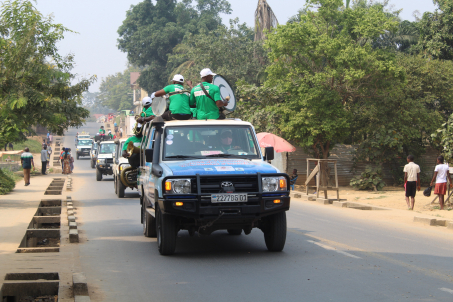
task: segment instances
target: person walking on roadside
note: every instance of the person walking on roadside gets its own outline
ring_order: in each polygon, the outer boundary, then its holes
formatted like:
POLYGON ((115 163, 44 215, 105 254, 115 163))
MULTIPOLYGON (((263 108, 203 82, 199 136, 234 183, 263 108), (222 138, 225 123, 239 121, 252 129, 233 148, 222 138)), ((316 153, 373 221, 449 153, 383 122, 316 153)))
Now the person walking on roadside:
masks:
POLYGON ((42 175, 46 175, 47 164, 48 160, 47 145, 44 145, 42 150, 41 151, 42 172, 42 175))
POLYGON ((69 155, 71 156, 70 159, 70 165, 71 173, 73 172, 74 168, 74 157, 72 157, 71 150, 71 148, 68 148, 69 155))
POLYGON ((62 174, 72 174, 70 164, 71 160, 71 156, 68 148, 66 148, 62 156, 63 156, 63 163, 62 174))
POLYGON ((453 188, 453 184, 449 173, 449 168, 448 164, 444 164, 444 157, 440 155, 437 159, 437 164, 434 171, 435 171, 433 178, 429 186, 433 186, 434 181, 436 182, 435 187, 434 194, 437 194, 439 198, 440 207, 440 211, 444 209, 444 197, 446 193, 447 189, 447 178, 449 179, 450 183, 450 188, 453 188))
POLYGON ((49 135, 49 139, 50 145, 52 143, 53 139, 53 138, 52 134, 49 135))
POLYGON ((47 148, 47 149, 48 156, 47 167, 50 168, 50 158, 52 153, 52 149, 50 143, 47 148))
POLYGON ((21 162, 24 174, 25 187, 26 186, 30 185, 30 177, 32 166, 34 171, 34 166, 33 155, 29 152, 29 148, 25 146, 24 150, 25 152, 21 154, 21 162))
POLYGON ((420 169, 419 165, 415 164, 413 155, 408 155, 407 160, 408 164, 405 166, 403 171, 405 176, 404 177, 406 202, 409 210, 413 210, 415 201, 416 190, 420 191, 420 169))

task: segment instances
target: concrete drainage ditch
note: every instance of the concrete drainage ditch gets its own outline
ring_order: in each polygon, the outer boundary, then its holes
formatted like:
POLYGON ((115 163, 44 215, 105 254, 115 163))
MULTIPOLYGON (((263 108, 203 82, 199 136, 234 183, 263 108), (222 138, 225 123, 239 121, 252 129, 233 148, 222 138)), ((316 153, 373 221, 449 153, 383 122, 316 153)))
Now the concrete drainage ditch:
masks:
POLYGON ((22 301, 27 302, 37 301, 44 302, 54 302, 58 300, 59 290, 59 273, 10 273, 5 276, 2 287, 0 290, 0 297, 2 297, 2 302, 18 302, 22 301))
POLYGON ((58 199, 42 199, 40 204, 27 229, 25 234, 17 250, 17 253, 55 252, 59 252, 60 242, 60 229, 61 223, 60 219, 62 200, 58 199))
POLYGON ((46 190, 44 194, 47 195, 61 195, 61 193, 63 189, 65 181, 65 179, 63 178, 54 178, 50 185, 49 186, 46 190))

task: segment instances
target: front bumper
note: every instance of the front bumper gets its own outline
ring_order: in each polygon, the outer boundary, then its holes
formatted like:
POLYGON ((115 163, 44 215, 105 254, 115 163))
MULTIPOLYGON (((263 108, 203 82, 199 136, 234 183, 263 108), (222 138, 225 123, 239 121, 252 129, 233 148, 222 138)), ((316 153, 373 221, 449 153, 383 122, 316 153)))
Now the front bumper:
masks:
POLYGON ((222 216, 220 220, 254 220, 283 211, 289 210, 290 204, 289 178, 286 174, 258 175, 258 192, 235 192, 238 193, 247 193, 248 202, 237 202, 215 203, 211 203, 211 193, 203 193, 201 189, 200 180, 200 176, 196 175, 196 183, 194 188, 198 192, 195 194, 183 194, 179 195, 169 194, 164 194, 162 198, 158 198, 159 208, 165 213, 187 218, 192 218, 198 220, 212 220, 222 216), (285 176, 287 179, 287 191, 266 192, 262 192, 261 179, 262 176, 285 176), (175 202, 182 202, 183 206, 177 206, 175 202), (278 200, 280 202, 273 202, 278 200))
POLYGON ((83 150, 81 150, 77 151, 77 155, 82 156, 90 156, 90 150, 88 149, 87 151, 83 150))
POLYGON ((113 174, 112 164, 106 163, 108 164, 96 164, 96 168, 102 172, 104 174, 113 174))

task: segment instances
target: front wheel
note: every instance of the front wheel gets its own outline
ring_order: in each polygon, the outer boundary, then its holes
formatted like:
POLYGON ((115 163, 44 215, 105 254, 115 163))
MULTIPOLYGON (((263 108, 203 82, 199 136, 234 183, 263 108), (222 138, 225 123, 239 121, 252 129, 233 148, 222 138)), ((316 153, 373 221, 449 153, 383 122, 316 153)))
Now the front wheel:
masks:
POLYGON ((102 181, 102 174, 99 169, 96 169, 96 180, 98 181, 102 181))
POLYGON ((150 237, 154 238, 157 236, 156 229, 156 219, 147 211, 146 210, 145 205, 142 205, 142 211, 143 229, 143 233, 145 237, 150 237))
POLYGON ((266 225, 263 231, 266 245, 269 251, 278 252, 282 251, 285 245, 286 239, 287 229, 286 216, 286 212, 282 212, 275 214, 268 217, 266 225))
POLYGON ((125 187, 120 178, 119 177, 119 180, 117 176, 117 180, 116 182, 117 186, 116 191, 117 191, 117 195, 119 198, 123 198, 125 194, 125 187))
POLYGON ((76 157, 76 159, 79 159, 79 154, 77 154, 76 157))
POLYGON ((94 170, 95 166, 95 161, 93 160, 91 160, 91 168, 93 168, 94 170))
POLYGON ((116 195, 118 191, 117 190, 117 179, 114 175, 114 183, 113 181, 114 185, 114 189, 116 195))
POLYGON ((176 220, 174 216, 170 215, 163 215, 159 207, 156 208, 157 240, 159 253, 162 255, 173 255, 176 247, 177 230, 176 225, 176 220))

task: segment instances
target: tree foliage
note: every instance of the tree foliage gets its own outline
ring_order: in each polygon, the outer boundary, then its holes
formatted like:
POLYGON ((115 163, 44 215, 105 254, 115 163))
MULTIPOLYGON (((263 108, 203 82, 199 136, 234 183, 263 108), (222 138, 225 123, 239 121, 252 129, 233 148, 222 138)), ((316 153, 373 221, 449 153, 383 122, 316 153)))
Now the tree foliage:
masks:
POLYGON ((280 26, 268 36, 266 47, 270 48, 269 59, 271 63, 267 69, 268 74, 267 87, 275 86, 285 97, 284 102, 271 108, 280 115, 279 127, 287 139, 291 139, 303 146, 311 149, 317 157, 326 158, 335 142, 348 136, 352 118, 350 108, 357 99, 367 99, 385 94, 396 83, 401 82, 404 78, 404 72, 395 62, 394 55, 388 51, 372 48, 371 42, 387 31, 396 31, 397 22, 387 17, 381 6, 375 6, 368 8, 342 9, 343 4, 342 0, 308 0, 306 14, 300 16, 301 21, 280 26), (317 11, 312 11, 315 6, 317 11))
POLYGON ((64 130, 71 126, 80 126, 89 114, 87 110, 79 106, 81 102, 80 98, 83 93, 96 78, 84 79, 74 85, 70 84, 74 77, 70 72, 73 67, 74 59, 72 55, 64 56, 58 53, 56 43, 64 38, 64 33, 70 31, 62 25, 52 23, 52 19, 43 17, 33 6, 30 1, 8 0, 2 3, 0 19, 0 97, 0 145, 23 138, 23 132, 38 124, 42 125, 55 133, 62 134, 64 130))
POLYGON ((453 2, 450 0, 432 0, 439 7, 433 12, 425 12, 419 23, 420 36, 417 49, 425 55, 438 59, 453 60, 453 2))
POLYGON ((121 51, 126 52, 130 63, 137 66, 147 66, 142 72, 138 84, 147 91, 154 91, 160 89, 164 86, 169 75, 167 68, 168 56, 176 45, 181 43, 186 33, 196 34, 202 30, 209 31, 216 29, 221 24, 220 13, 231 13, 231 7, 227 0, 197 0, 194 6, 191 0, 184 0, 180 2, 173 0, 157 0, 154 5, 151 0, 145 0, 130 8, 126 14, 126 18, 118 30, 118 47, 121 51))

